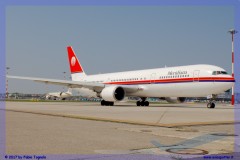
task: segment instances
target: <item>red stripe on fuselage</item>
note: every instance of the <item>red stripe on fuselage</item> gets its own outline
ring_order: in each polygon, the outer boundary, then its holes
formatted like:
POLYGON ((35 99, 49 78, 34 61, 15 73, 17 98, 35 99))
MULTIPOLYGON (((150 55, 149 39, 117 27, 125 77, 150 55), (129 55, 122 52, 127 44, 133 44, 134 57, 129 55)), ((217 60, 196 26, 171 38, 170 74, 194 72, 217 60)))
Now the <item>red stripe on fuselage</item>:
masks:
POLYGON ((198 78, 186 78, 164 79, 148 80, 143 80, 129 81, 125 81, 111 82, 107 82, 104 84, 121 84, 125 85, 134 84, 142 84, 157 83, 161 83, 178 82, 183 82, 196 81, 200 80, 198 81, 222 81, 227 80, 231 81, 235 79, 231 77, 200 77, 198 78))

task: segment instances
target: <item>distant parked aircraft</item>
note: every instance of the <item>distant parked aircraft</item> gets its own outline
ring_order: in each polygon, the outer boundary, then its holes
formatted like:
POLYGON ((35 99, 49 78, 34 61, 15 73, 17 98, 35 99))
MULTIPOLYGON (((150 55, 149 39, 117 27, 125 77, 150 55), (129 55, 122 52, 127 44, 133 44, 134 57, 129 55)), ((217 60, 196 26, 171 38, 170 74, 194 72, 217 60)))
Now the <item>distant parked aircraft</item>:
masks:
POLYGON ((67 98, 72 96, 72 93, 70 88, 67 92, 53 92, 46 94, 46 99, 53 100, 65 100, 67 98))

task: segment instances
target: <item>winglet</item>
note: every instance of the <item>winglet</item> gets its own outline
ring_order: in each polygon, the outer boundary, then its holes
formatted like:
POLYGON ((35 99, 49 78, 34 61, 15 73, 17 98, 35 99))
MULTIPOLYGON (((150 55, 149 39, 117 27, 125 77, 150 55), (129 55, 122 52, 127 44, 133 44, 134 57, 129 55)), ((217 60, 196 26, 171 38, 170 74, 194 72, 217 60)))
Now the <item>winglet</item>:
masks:
POLYGON ((67 48, 68 54, 69 64, 71 73, 80 73, 84 72, 84 71, 80 63, 73 50, 71 46, 68 46, 67 48))

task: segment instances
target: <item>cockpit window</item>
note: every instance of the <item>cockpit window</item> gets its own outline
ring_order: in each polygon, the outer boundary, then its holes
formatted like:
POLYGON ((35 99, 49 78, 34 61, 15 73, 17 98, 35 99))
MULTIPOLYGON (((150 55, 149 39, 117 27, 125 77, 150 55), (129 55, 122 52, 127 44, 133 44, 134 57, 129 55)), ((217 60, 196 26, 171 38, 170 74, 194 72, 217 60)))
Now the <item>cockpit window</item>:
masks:
POLYGON ((217 75, 222 74, 226 75, 228 73, 225 71, 213 71, 212 75, 217 75))
POLYGON ((227 72, 225 71, 221 71, 221 74, 227 74, 227 72))

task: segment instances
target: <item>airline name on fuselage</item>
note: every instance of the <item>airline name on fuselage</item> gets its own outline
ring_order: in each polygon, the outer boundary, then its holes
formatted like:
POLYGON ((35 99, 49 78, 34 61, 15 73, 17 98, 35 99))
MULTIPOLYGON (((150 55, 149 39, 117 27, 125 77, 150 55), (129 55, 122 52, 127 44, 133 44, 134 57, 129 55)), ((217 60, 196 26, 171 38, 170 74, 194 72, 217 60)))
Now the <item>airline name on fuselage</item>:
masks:
POLYGON ((182 71, 178 70, 180 71, 170 71, 169 70, 168 75, 178 75, 187 74, 187 71, 182 71))

